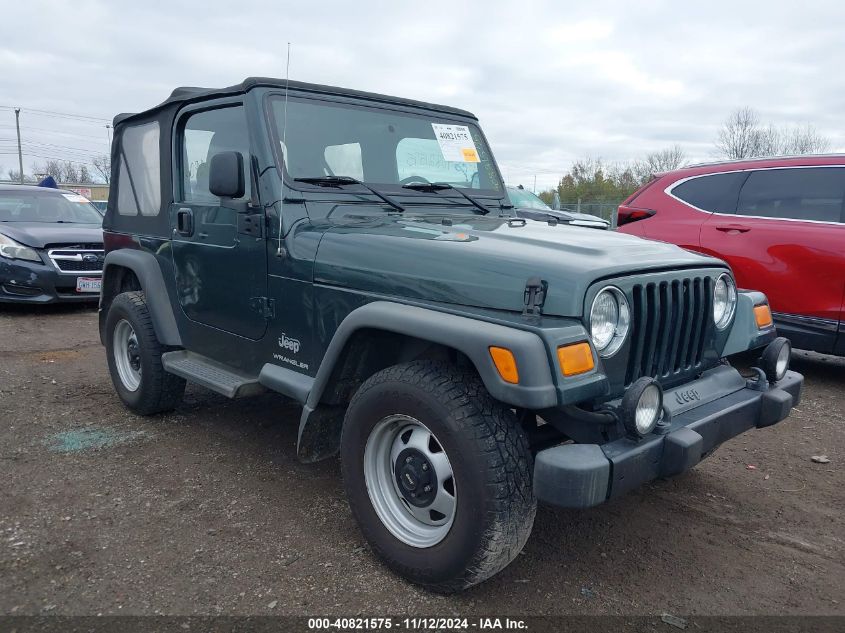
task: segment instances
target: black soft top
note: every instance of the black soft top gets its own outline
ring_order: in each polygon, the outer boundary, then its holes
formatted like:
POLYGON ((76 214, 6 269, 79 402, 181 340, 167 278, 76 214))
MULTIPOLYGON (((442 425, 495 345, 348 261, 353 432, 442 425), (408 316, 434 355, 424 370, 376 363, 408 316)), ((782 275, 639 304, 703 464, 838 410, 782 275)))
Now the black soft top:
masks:
POLYGON ((355 97, 360 99, 391 103, 442 112, 475 119, 475 115, 467 111, 452 107, 392 96, 344 88, 280 79, 260 77, 248 77, 243 82, 224 88, 180 87, 175 89, 167 99, 158 105, 142 113, 122 113, 114 117, 114 126, 138 115, 146 115, 165 108, 173 104, 181 104, 218 97, 244 93, 255 87, 285 88, 288 83, 291 90, 355 97))

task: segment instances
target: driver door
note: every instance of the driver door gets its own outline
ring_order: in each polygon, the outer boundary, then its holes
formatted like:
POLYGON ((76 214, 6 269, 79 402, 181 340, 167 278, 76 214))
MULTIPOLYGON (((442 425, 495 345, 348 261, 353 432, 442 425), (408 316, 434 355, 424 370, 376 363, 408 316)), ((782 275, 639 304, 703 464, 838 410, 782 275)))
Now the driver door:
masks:
POLYGON ((244 155, 245 198, 233 202, 248 207, 253 195, 250 168, 250 144, 244 108, 240 102, 230 102, 185 113, 179 121, 178 148, 179 160, 174 161, 174 182, 179 183, 171 212, 173 256, 176 282, 181 308, 190 321, 254 340, 260 339, 266 330, 267 320, 261 309, 261 299, 267 296, 267 258, 263 235, 252 225, 245 225, 234 204, 224 202, 210 193, 208 173, 211 157, 220 152, 236 151, 244 155))

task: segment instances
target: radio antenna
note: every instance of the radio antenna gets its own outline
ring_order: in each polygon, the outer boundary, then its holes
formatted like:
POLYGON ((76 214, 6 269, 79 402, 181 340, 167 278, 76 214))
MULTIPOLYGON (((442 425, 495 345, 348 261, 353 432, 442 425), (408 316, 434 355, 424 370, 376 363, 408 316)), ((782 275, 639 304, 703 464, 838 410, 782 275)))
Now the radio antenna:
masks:
POLYGON ((279 205, 279 230, 277 251, 276 255, 280 257, 284 254, 282 246, 283 212, 285 193, 284 173, 287 168, 287 148, 286 141, 287 111, 289 84, 290 52, 291 46, 289 41, 287 44, 287 56, 285 80, 285 93, 283 117, 282 146, 282 174, 281 193, 279 205))

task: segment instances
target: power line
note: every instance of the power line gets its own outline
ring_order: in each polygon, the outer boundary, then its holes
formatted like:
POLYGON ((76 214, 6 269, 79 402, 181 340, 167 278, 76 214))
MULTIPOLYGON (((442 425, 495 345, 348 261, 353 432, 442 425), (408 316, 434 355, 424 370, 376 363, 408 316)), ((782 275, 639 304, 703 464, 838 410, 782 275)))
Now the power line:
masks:
POLYGON ((106 150, 100 150, 76 147, 42 142, 38 141, 23 141, 24 145, 45 147, 66 150, 70 150, 71 153, 76 153, 98 155, 106 154, 106 150))
MULTIPOLYGON (((101 139, 101 135, 85 134, 78 134, 55 129, 36 127, 20 125, 21 130, 34 131, 60 135, 83 139, 101 139)), ((4 125, 0 124, 0 129, 14 130, 15 129, 14 125, 4 125)))
MULTIPOLYGON (((74 119, 82 121, 87 121, 93 123, 110 123, 111 119, 80 114, 31 108, 19 108, 22 112, 35 114, 43 116, 63 118, 74 119)), ((16 108, 12 106, 0 105, 0 109, 15 110, 16 108)))
MULTIPOLYGON (((70 160, 65 158, 37 153, 27 152, 27 156, 30 157, 39 158, 47 160, 54 160, 62 162, 68 162, 73 164, 89 166, 93 165, 90 161, 70 160)), ((13 154, 17 154, 14 151, 13 154)))

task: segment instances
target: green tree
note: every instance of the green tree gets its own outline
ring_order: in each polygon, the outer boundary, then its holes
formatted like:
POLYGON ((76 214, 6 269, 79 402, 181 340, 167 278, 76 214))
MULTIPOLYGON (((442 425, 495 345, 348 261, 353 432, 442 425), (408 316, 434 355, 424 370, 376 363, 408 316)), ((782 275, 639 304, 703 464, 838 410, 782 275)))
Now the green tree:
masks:
MULTIPOLYGON (((579 203, 598 203, 617 204, 635 190, 639 183, 630 166, 604 163, 601 159, 585 158, 574 162, 571 168, 560 180, 556 189, 562 204, 569 205, 579 203)), ((554 197, 555 189, 541 192, 540 197, 550 205, 554 197)))

